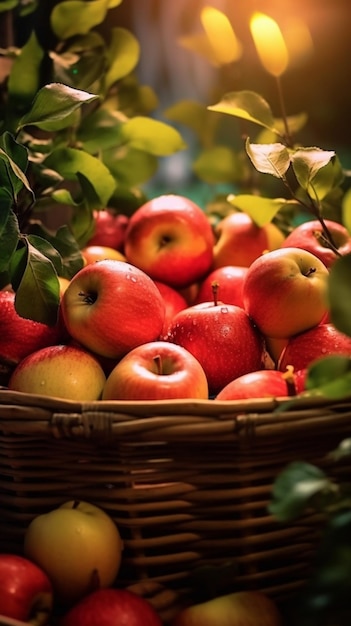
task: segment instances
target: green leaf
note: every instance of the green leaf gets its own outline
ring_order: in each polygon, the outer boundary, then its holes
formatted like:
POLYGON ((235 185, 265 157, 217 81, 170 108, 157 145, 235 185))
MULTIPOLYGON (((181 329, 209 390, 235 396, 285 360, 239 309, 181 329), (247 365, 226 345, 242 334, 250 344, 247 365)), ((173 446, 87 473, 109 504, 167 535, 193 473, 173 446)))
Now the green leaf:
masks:
POLYGON ((237 155, 232 149, 226 146, 217 145, 203 150, 198 157, 193 163, 193 170, 199 178, 210 184, 240 181, 240 175, 242 167, 237 155))
POLYGON ((241 194, 237 195, 229 195, 226 200, 235 208, 248 214, 257 225, 261 227, 272 221, 272 220, 278 212, 289 204, 289 201, 284 198, 270 198, 259 196, 252 194, 241 194))
POLYGON ((249 138, 246 139, 246 150, 249 157, 254 166, 259 172, 272 175, 278 178, 283 179, 290 164, 290 157, 288 149, 282 143, 266 144, 251 144, 249 138))
POLYGON ((84 202, 79 205, 75 210, 72 218, 70 224, 70 228, 74 237, 80 248, 84 247, 93 234, 94 226, 93 212, 88 203, 84 202))
POLYGON ((11 198, 0 191, 0 273, 8 271, 11 258, 16 249, 20 233, 17 219, 11 208, 11 198))
POLYGON ((44 52, 37 40, 35 33, 33 31, 28 40, 21 50, 19 55, 15 57, 8 80, 8 90, 11 101, 26 109, 31 103, 40 86, 40 69, 42 60, 44 56, 44 52))
POLYGON ((344 194, 342 200, 342 222, 347 229, 350 234, 351 234, 351 186, 344 194))
POLYGON ((35 98, 31 110, 21 119, 19 127, 21 128, 27 125, 33 125, 45 130, 47 123, 50 123, 49 130, 53 130, 53 122, 58 122, 60 128, 61 122, 79 108, 82 104, 91 102, 99 98, 97 95, 75 89, 59 83, 51 83, 40 89, 35 98))
POLYGON ((269 506, 270 513, 274 515, 281 521, 290 521, 295 519, 302 515, 312 504, 317 495, 327 496, 335 494, 335 486, 329 479, 322 470, 311 464, 304 462, 296 461, 288 465, 277 477, 273 485, 272 496, 272 500, 269 506))
POLYGON ((9 11, 17 7, 18 3, 19 0, 2 0, 1 4, 0 5, 0 13, 2 12, 9 11))
POLYGON ((38 251, 52 262, 57 274, 60 275, 62 274, 62 260, 60 255, 56 248, 45 238, 39 236, 34 234, 27 235, 27 240, 30 245, 32 249, 34 249, 38 251))
POLYGON ((332 461, 337 462, 346 458, 350 458, 351 456, 351 438, 348 438, 341 441, 337 448, 330 452, 328 456, 332 461))
MULTIPOLYGON (((317 177, 321 169, 327 165, 335 155, 335 151, 326 151, 312 146, 307 148, 300 148, 292 152, 290 156, 294 173, 299 184, 313 199, 319 199, 314 188, 314 182, 321 188, 321 193, 325 195, 330 189, 330 171, 326 172, 324 181, 317 177)), ((334 175, 332 171, 332 182, 334 175)))
POLYGON ((321 358, 312 363, 308 369, 308 373, 306 381, 306 391, 315 391, 329 398, 342 399, 340 398, 350 397, 351 393, 351 358, 344 356, 336 355, 321 358))
POLYGON ((2 188, 6 187, 12 196, 14 201, 16 201, 18 192, 24 187, 34 196, 25 173, 27 169, 28 159, 28 154, 27 150, 22 144, 18 143, 10 133, 6 132, 0 137, 0 177, 2 188))
POLYGON ((79 246, 68 226, 65 225, 60 227, 57 232, 53 235, 39 223, 37 222, 31 225, 31 234, 36 235, 47 240, 60 254, 62 265, 60 275, 70 279, 83 267, 84 263, 79 246))
POLYGON ((91 0, 89 3, 84 0, 66 0, 55 5, 51 13, 51 26, 53 31, 60 40, 66 40, 76 35, 85 34, 89 32, 94 27, 102 23, 105 19, 111 0, 91 0))
POLYGON ((140 46, 138 41, 133 34, 123 28, 112 28, 110 36, 110 43, 107 54, 108 68, 105 77, 105 87, 107 90, 115 83, 122 78, 128 75, 136 66, 139 60, 140 54, 140 46))
POLYGON ((328 296, 331 320, 337 329, 347 335, 351 337, 351 283, 350 279, 351 273, 351 253, 344 256, 337 258, 330 269, 328 284, 328 296))
POLYGON ((123 124, 121 128, 121 141, 134 148, 145 151, 157 156, 168 156, 180 150, 184 149, 186 145, 178 131, 172 127, 160 121, 141 116, 136 116, 123 124))
POLYGON ((102 209, 108 205, 108 201, 115 189, 116 183, 110 172, 104 164, 97 158, 83 151, 71 148, 59 148, 51 153, 46 159, 44 163, 46 167, 57 171, 65 180, 78 180, 78 173, 82 175, 89 180, 95 191, 96 196, 99 200, 99 205, 102 209))
POLYGON ((16 292, 15 302, 16 310, 20 316, 50 325, 54 325, 57 321, 58 309, 60 297, 60 290, 58 278, 52 262, 38 250, 31 245, 25 238, 22 246, 18 248, 12 258, 10 270, 11 278, 11 282, 16 292))
POLYGON ((219 103, 207 107, 211 111, 215 111, 235 116, 246 120, 267 128, 277 134, 279 134, 275 126, 275 121, 270 107, 266 100, 257 93, 250 91, 242 91, 238 92, 232 92, 225 94, 219 103))
POLYGON ((123 122, 104 108, 91 113, 81 125, 77 133, 77 139, 85 150, 91 154, 97 154, 104 150, 117 147, 121 144, 120 129, 123 122))

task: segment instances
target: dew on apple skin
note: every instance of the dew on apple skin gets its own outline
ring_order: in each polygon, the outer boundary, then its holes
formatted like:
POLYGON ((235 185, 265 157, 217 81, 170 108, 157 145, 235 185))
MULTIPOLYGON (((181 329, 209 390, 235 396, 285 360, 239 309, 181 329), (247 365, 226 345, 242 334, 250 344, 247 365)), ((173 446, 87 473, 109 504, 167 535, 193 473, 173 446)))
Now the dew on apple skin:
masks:
POLYGON ((221 307, 221 313, 228 313, 228 308, 226 307, 221 307))

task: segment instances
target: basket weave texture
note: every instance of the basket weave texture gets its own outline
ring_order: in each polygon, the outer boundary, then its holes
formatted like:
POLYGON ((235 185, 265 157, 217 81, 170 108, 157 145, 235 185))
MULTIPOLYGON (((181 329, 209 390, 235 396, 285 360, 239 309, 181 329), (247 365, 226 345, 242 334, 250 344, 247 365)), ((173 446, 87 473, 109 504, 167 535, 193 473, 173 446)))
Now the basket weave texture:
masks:
MULTIPOLYGON (((279 599, 293 595, 308 575, 321 521, 311 514, 287 525, 278 522, 268 511, 273 482, 281 470, 291 461, 302 460, 313 463, 335 475, 327 455, 351 431, 351 402, 311 398, 299 398, 288 404, 284 400, 268 399, 242 402, 194 401, 108 402, 81 403, 13 392, 3 388, 0 392, 0 551, 21 552, 24 532, 32 518, 71 499, 87 500, 104 509, 116 522, 124 541, 123 565, 117 583, 128 586, 139 582, 155 584, 176 591, 180 598, 187 597, 197 576, 210 567, 226 568, 226 584, 232 589, 260 589, 279 599)), ((338 479, 350 478, 350 464, 343 463, 337 470, 338 479)))

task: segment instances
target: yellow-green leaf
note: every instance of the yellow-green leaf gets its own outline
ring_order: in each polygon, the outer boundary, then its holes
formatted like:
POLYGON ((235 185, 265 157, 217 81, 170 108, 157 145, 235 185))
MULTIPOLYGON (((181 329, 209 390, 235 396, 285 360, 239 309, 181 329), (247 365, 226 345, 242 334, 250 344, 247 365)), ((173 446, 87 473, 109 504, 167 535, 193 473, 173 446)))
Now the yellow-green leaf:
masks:
POLYGON ((232 92, 225 94, 219 103, 208 107, 209 110, 223 113, 235 116, 265 127, 274 132, 279 133, 275 127, 275 121, 270 106, 262 96, 252 91, 242 91, 238 92, 232 92))
POLYGON ((123 28, 113 28, 110 35, 111 39, 107 54, 108 64, 109 68, 106 73, 105 78, 105 88, 108 90, 115 82, 128 75, 135 67, 139 61, 140 53, 140 46, 138 41, 133 34, 123 28))
POLYGON ((178 131, 174 128, 160 121, 141 116, 136 116, 123 124, 121 128, 121 140, 131 147, 148 152, 157 156, 168 156, 180 150, 184 149, 186 145, 178 131))

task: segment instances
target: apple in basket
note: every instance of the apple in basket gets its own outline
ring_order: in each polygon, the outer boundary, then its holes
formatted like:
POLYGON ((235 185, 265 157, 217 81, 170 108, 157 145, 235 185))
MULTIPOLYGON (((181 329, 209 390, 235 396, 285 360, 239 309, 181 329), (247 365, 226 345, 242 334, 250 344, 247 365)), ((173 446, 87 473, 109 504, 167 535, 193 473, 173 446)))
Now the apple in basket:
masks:
POLYGON ((182 609, 176 616, 172 623, 172 626, 283 626, 283 619, 277 606, 273 600, 262 592, 252 590, 250 591, 240 591, 222 596, 182 609))
POLYGON ((137 347, 132 350, 120 360, 108 376, 103 392, 102 400, 155 400, 180 398, 208 399, 208 385, 206 375, 199 361, 186 349, 178 345, 164 341, 154 341, 137 347))
POLYGON ((126 234, 124 251, 128 261, 145 271, 151 278, 165 283, 176 288, 186 287, 199 280, 210 270, 213 259, 214 238, 211 224, 207 217, 200 207, 188 198, 178 195, 166 194, 150 200, 137 209, 130 218, 126 234))
POLYGON ((84 598, 69 610, 63 617, 59 623, 60 626, 162 626, 161 620, 156 611, 146 599, 129 590, 112 588, 96 590, 84 598))
POLYGON ((154 281, 160 292, 164 300, 165 306, 165 316, 163 328, 160 338, 162 339, 166 333, 169 324, 175 315, 178 312, 187 308, 188 304, 185 298, 179 291, 168 285, 159 281, 154 281))
POLYGON ((27 558, 13 554, 0 554, 0 615, 17 620, 21 620, 27 622, 30 618, 38 626, 46 624, 51 613, 53 604, 53 590, 51 582, 47 574, 37 565, 27 558))
POLYGON ((55 597, 61 605, 70 606, 95 589, 108 587, 113 584, 119 571, 122 555, 123 543, 116 525, 111 517, 99 507, 84 501, 67 501, 59 507, 48 512, 36 516, 30 523, 26 530, 24 540, 24 554, 46 572, 52 582, 55 597))
POLYGON ((174 318, 169 327, 167 336, 169 341, 182 346, 194 355, 201 364, 207 377, 210 395, 216 394, 233 379, 246 373, 262 368, 263 352, 263 341, 247 314, 241 307, 227 304, 217 301, 215 296, 213 301, 198 304, 190 307, 178 313, 174 318))
POLYGON ((320 323, 328 311, 327 298, 327 288, 329 272, 323 262, 310 252, 296 248, 283 248, 265 253, 253 262, 249 268, 244 281, 243 292, 244 308, 265 337, 286 338, 313 327, 320 323))
POLYGON ((102 260, 84 267, 76 273, 62 297, 61 306, 64 321, 71 337, 90 350, 104 357, 119 358, 138 345, 158 338, 162 330, 165 316, 165 305, 159 290, 151 278, 141 270, 129 263, 115 260, 102 260))
POLYGON ((11 374, 8 384, 9 389, 26 393, 57 397, 70 400, 82 401, 94 401, 100 399, 106 380, 106 376, 102 367, 95 356, 83 348, 71 345, 58 345, 45 347, 32 353, 20 362, 11 374))
POLYGON ((219 393, 216 398, 218 400, 232 400, 256 398, 276 398, 288 396, 294 396, 304 391, 305 372, 301 371, 295 374, 292 368, 288 368, 286 372, 270 369, 265 369, 249 373, 237 378, 226 385, 219 393))
POLYGON ((233 212, 219 221, 215 228, 215 235, 217 239, 214 248, 214 259, 213 268, 229 265, 249 267, 253 261, 267 251, 279 248, 284 239, 284 235, 273 222, 261 227, 256 225, 249 215, 243 212, 233 212))
MULTIPOLYGON (((282 247, 290 246, 301 248, 310 252, 317 256, 329 269, 338 257, 330 247, 323 232, 322 225, 318 220, 311 220, 296 226, 283 242, 282 247)), ((324 219, 324 224, 331 236, 336 247, 341 255, 344 255, 351 252, 351 236, 345 226, 333 220, 324 219)))
POLYGON ((278 364, 278 368, 283 372, 288 365, 293 366, 295 370, 300 370, 306 368, 315 360, 324 357, 338 354, 351 357, 351 338, 336 329, 332 323, 321 324, 309 330, 290 338, 282 352, 278 364))

